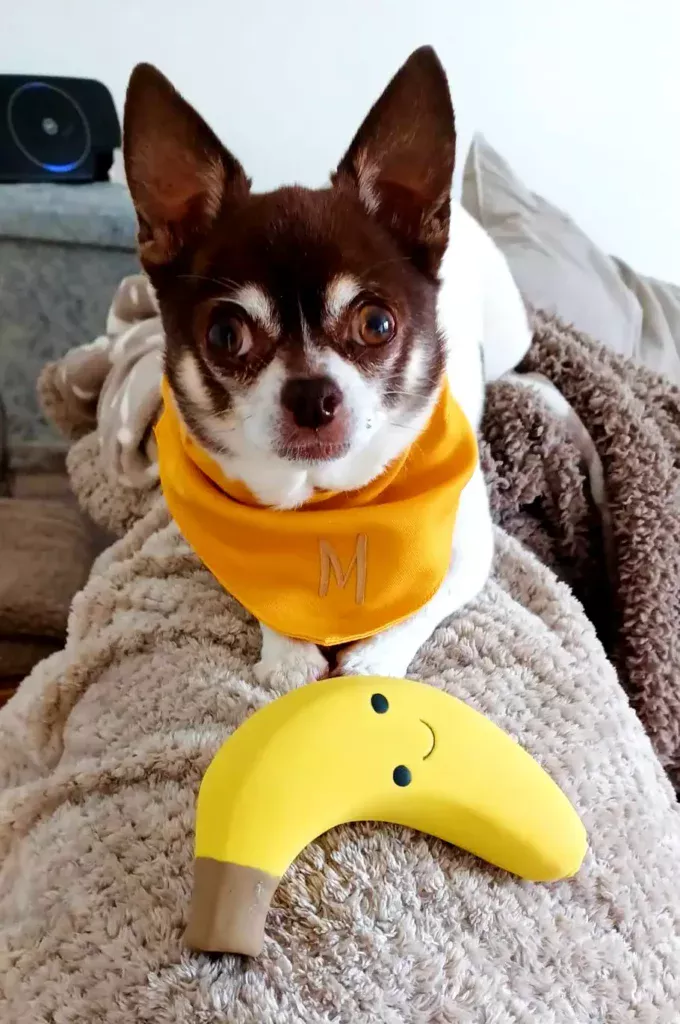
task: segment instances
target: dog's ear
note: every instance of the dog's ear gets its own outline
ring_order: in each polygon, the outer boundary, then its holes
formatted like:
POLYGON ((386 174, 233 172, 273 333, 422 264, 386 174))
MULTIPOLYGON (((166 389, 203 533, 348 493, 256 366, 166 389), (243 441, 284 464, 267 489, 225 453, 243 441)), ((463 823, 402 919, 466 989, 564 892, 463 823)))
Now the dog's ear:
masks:
POLYGON ((188 241, 209 226, 227 197, 246 196, 250 184, 240 164, 222 145, 209 127, 157 69, 147 64, 139 64, 133 69, 126 96, 124 118, 124 157, 127 180, 139 221, 138 241, 142 262, 156 265, 170 262, 188 241))
POLYGON ((455 156, 455 130, 454 115, 446 75, 432 47, 424 47, 415 51, 397 73, 368 114, 333 177, 333 183, 341 187, 349 182, 353 184, 367 210, 396 235, 418 265, 428 273, 435 274, 447 243, 450 217, 450 194, 455 156))

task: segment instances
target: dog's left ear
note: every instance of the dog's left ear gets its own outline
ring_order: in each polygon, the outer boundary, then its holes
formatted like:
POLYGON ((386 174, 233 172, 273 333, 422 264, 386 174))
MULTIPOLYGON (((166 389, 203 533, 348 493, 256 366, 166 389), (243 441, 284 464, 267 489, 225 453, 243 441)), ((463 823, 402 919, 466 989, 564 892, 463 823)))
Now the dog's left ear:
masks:
POLYGON ((368 114, 333 176, 333 183, 341 188, 349 183, 356 188, 367 211, 378 219, 399 241, 420 269, 435 277, 447 243, 450 217, 450 194, 455 156, 455 130, 454 115, 446 75, 432 47, 422 47, 414 52, 397 73, 368 114))

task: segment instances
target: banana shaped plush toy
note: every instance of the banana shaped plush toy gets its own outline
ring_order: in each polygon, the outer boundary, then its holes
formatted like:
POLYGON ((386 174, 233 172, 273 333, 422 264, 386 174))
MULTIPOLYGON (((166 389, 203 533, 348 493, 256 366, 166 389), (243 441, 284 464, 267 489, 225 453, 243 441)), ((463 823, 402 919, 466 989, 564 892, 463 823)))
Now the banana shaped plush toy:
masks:
POLYGON ((497 866, 530 880, 549 881, 573 875, 581 864, 587 847, 584 828, 566 797, 540 766, 513 740, 483 716, 455 698, 431 686, 409 680, 378 678, 342 678, 316 683, 292 691, 253 714, 220 748, 202 780, 197 806, 194 890, 185 942, 196 949, 257 955, 262 948, 266 915, 280 879, 300 851, 315 838, 336 825, 361 820, 390 822, 414 828, 456 845, 497 866))

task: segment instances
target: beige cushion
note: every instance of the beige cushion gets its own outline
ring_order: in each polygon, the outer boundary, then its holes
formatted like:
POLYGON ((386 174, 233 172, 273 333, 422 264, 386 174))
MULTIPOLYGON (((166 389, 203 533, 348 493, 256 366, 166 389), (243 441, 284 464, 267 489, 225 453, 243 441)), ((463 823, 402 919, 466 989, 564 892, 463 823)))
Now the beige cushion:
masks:
POLYGON ((558 315, 616 352, 631 357, 680 384, 680 288, 639 275, 623 263, 604 252, 563 212, 525 187, 505 161, 480 134, 474 138, 465 166, 462 196, 463 205, 489 233, 506 257, 518 286, 532 305, 558 315))

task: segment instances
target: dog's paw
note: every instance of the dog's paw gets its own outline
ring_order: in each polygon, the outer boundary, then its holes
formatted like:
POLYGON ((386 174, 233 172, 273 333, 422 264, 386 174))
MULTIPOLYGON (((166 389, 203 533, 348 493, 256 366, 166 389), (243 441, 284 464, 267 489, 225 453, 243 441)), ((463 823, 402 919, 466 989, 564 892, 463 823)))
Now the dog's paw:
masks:
POLYGON ((262 658, 254 667, 255 677, 260 684, 283 690, 293 689, 311 682, 325 678, 328 674, 328 663, 317 647, 312 644, 301 644, 273 661, 268 658, 262 658))
POLYGON ((388 643, 386 634, 380 634, 365 640, 357 642, 339 653, 334 676, 380 676, 400 678, 405 676, 409 665, 415 653, 411 648, 398 642, 388 643))
POLYGON ((276 689, 289 690, 326 677, 329 673, 327 660, 316 645, 284 636, 262 626, 263 641, 260 661, 254 667, 254 674, 259 683, 276 689))

